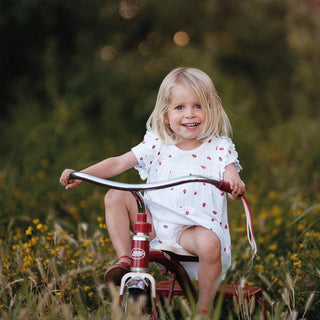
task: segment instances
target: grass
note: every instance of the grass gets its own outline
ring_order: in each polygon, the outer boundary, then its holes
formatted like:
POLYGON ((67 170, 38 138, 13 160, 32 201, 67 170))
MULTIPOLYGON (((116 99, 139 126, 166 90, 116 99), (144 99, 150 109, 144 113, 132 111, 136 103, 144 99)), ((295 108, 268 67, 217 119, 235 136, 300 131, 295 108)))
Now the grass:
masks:
MULTIPOLYGON (((104 270, 115 261, 115 255, 105 227, 104 218, 100 215, 103 211, 102 202, 103 192, 99 189, 93 189, 78 201, 75 193, 63 193, 59 206, 47 208, 47 218, 25 218, 21 221, 14 217, 2 226, 0 242, 0 319, 143 319, 137 304, 132 304, 128 315, 124 316, 117 305, 118 297, 114 288, 107 288, 103 280, 104 270), (86 218, 87 212, 91 212, 91 218, 86 218)), ((319 223, 314 224, 319 214, 319 205, 308 205, 304 195, 299 194, 284 203, 282 196, 272 192, 266 194, 248 193, 247 197, 254 215, 254 222, 258 251, 258 255, 252 264, 250 257, 250 252, 246 238, 244 217, 240 202, 230 203, 230 220, 233 249, 233 263, 227 276, 227 281, 240 284, 261 286, 269 312, 270 319, 317 319, 320 308, 320 263, 319 246, 320 240, 319 223)), ((217 299, 215 319, 262 319, 262 314, 255 302, 242 299, 240 293, 240 298, 230 303, 217 299)), ((190 319, 190 311, 185 300, 177 298, 175 307, 183 311, 183 318, 190 319)), ((174 319, 174 312, 167 306, 161 319, 174 319)), ((51 203, 56 203, 57 199, 53 198, 51 203)), ((254 186, 249 186, 249 190, 254 190, 254 186)), ((17 198, 22 196, 17 192, 17 198)))

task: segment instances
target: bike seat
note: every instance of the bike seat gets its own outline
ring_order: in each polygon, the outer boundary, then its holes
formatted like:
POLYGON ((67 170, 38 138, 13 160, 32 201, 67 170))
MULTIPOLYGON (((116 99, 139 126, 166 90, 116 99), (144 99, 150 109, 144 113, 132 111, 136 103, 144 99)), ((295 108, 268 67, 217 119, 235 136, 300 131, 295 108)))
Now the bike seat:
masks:
POLYGON ((179 261, 198 261, 198 257, 197 256, 192 254, 186 250, 182 248, 175 247, 171 245, 161 243, 154 245, 153 249, 158 250, 160 250, 167 253, 168 254, 172 257, 179 261))

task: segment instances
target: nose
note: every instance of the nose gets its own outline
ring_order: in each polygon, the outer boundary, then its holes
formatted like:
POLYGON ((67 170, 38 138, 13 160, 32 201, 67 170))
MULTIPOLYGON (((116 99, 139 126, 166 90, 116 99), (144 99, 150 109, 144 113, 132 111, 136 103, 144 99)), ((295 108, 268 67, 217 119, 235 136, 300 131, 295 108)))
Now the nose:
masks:
POLYGON ((194 117, 194 109, 191 107, 187 107, 189 108, 185 108, 185 117, 190 118, 194 117))

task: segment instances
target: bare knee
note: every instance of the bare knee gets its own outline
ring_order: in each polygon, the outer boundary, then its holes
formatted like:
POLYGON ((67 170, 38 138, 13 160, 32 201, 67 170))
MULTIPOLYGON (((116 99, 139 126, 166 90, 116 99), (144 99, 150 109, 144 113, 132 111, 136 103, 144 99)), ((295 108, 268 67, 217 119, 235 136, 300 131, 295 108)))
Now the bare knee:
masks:
POLYGON ((135 200, 131 192, 119 190, 111 189, 106 193, 104 200, 105 206, 105 214, 107 222, 115 217, 119 219, 127 216, 130 222, 131 229, 136 219, 137 209, 137 205, 135 200))
POLYGON ((112 206, 113 204, 117 204, 121 202, 123 202, 124 197, 127 192, 119 190, 111 189, 106 193, 104 200, 105 206, 112 206))
POLYGON ((199 244, 197 249, 199 258, 201 260, 206 259, 204 260, 216 261, 221 259, 221 246, 220 241, 216 234, 213 232, 207 229, 206 229, 202 232, 202 234, 199 240, 199 244))

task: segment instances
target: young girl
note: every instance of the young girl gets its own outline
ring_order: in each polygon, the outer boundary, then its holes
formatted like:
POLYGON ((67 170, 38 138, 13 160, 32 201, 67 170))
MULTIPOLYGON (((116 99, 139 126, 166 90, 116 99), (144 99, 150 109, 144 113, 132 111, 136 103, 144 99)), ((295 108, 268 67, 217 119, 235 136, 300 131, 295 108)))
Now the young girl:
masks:
MULTIPOLYGON (((177 68, 170 72, 164 79, 159 89, 155 107, 147 123, 147 131, 143 141, 130 151, 120 156, 106 159, 81 171, 102 178, 110 178, 134 167, 139 171, 141 177, 151 183, 188 175, 200 175, 229 182, 232 190, 231 198, 236 199, 245 192, 245 185, 238 173, 241 169, 238 160, 238 155, 230 138, 231 126, 212 81, 204 72, 194 68, 177 68)), ((197 305, 199 312, 206 312, 212 300, 212 290, 216 282, 222 280, 231 263, 231 246, 227 212, 226 195, 210 184, 192 183, 159 190, 146 192, 144 196, 149 221, 153 224, 151 247, 159 243, 165 243, 178 248, 182 248, 199 257, 199 262, 195 276, 199 282, 199 299, 197 305)), ((119 261, 105 273, 105 281, 113 281, 118 285, 122 276, 129 271, 131 246, 130 231, 133 227, 138 209, 135 199, 130 192, 111 190, 105 196, 105 211, 107 228, 119 261)), ((60 183, 68 190, 80 184, 81 180, 68 180, 69 175, 73 170, 67 169, 61 174, 60 183)))

